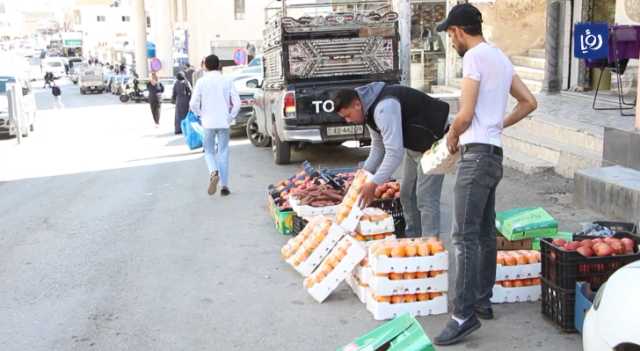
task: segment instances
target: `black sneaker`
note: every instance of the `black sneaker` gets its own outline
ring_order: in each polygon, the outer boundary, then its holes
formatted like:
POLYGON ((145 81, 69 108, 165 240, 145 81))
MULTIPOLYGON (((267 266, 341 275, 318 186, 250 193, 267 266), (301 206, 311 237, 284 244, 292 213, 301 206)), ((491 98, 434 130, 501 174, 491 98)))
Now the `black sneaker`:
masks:
POLYGON ((220 195, 223 196, 227 196, 231 194, 231 193, 228 187, 224 186, 226 187, 222 187, 221 192, 220 190, 220 195))
POLYGON ((491 307, 485 307, 475 306, 474 309, 477 316, 479 318, 483 320, 490 320, 494 319, 494 315, 493 311, 491 307))
POLYGON ((456 321, 452 319, 448 322, 444 330, 438 336, 434 338, 434 344, 443 346, 455 344, 463 340, 467 336, 473 332, 481 327, 481 324, 475 315, 466 321, 461 325, 456 321))

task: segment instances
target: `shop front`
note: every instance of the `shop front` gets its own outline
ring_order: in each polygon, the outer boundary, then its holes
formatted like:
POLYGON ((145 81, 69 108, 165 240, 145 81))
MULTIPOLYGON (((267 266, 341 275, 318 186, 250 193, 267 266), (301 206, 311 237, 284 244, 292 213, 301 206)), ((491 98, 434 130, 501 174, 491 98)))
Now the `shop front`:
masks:
POLYGON ((445 81, 445 56, 446 52, 445 43, 445 33, 437 33, 436 26, 445 19, 446 15, 447 7, 446 1, 420 0, 413 0, 411 6, 411 87, 421 90, 428 93, 432 93, 432 87, 436 85, 443 85, 445 81))

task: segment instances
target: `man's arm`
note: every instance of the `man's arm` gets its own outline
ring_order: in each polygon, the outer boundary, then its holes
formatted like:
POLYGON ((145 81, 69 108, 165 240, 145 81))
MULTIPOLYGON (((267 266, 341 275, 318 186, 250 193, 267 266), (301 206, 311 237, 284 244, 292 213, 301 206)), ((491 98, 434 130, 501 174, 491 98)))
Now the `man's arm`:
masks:
POLYGON ((460 108, 451 126, 447 135, 447 145, 450 152, 455 153, 458 149, 459 137, 468 129, 472 122, 476 105, 479 92, 480 81, 472 78, 467 77, 462 80, 461 89, 460 108))
POLYGON ((241 103, 239 95, 236 90, 234 85, 231 81, 229 84, 230 84, 229 92, 231 103, 231 108, 229 117, 230 121, 236 118, 241 106, 241 103))
POLYGON ((196 115, 200 116, 201 114, 201 91, 200 93, 201 87, 200 80, 196 85, 192 94, 192 95, 189 106, 190 106, 191 111, 193 111, 196 115))
POLYGON ((517 104, 509 115, 503 120, 503 128, 509 127, 517 123, 537 108, 537 101, 526 85, 522 81, 517 74, 514 73, 511 86, 510 93, 517 101, 517 104))
POLYGON ((378 132, 367 126, 371 139, 371 146, 369 154, 367 158, 364 163, 363 168, 372 174, 376 172, 382 162, 385 152, 384 145, 382 140, 382 136, 378 132))

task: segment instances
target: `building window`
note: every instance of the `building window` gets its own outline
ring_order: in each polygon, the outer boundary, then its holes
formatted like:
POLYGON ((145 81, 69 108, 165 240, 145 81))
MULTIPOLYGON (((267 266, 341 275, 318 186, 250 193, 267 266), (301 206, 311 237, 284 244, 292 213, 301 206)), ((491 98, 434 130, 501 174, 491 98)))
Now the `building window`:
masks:
POLYGON ((146 19, 147 24, 147 28, 151 28, 151 20, 149 16, 147 16, 146 19))
POLYGON ((97 16, 97 22, 106 22, 106 16, 97 16))
POLYGON ((130 20, 130 16, 121 16, 122 22, 130 22, 131 18, 130 20))
POLYGON ((245 15, 245 0, 234 0, 234 12, 235 20, 243 20, 245 15))

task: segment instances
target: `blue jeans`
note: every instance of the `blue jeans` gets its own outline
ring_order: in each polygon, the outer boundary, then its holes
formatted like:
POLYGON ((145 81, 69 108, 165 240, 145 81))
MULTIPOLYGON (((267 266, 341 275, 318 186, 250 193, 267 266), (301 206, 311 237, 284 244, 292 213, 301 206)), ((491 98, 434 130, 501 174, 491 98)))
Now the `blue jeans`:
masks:
POLYGON ((471 151, 462 155, 458 169, 456 183, 454 187, 454 206, 452 240, 455 251, 456 271, 453 295, 453 313, 457 318, 466 319, 474 314, 474 306, 486 308, 491 307, 492 290, 495 283, 496 271, 496 248, 495 203, 496 189, 503 176, 502 157, 488 152, 481 152, 471 151))
POLYGON ((205 155, 204 156, 210 174, 217 171, 219 172, 220 180, 222 186, 228 186, 229 172, 229 139, 230 133, 229 129, 208 129, 204 128, 204 134, 203 143, 205 155))
POLYGON ((406 233, 406 237, 435 236, 439 236, 440 232, 440 202, 443 183, 444 175, 425 175, 422 170, 420 160, 423 153, 407 150, 404 159, 403 175, 401 185, 401 201, 403 208, 403 212, 407 224, 406 233))

